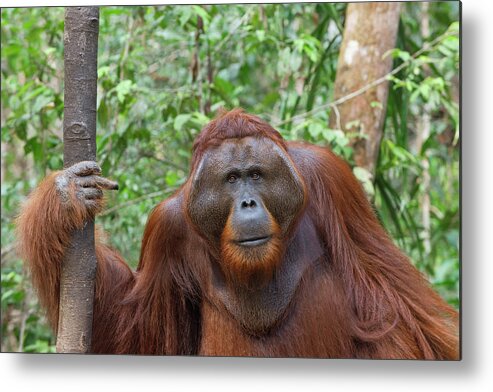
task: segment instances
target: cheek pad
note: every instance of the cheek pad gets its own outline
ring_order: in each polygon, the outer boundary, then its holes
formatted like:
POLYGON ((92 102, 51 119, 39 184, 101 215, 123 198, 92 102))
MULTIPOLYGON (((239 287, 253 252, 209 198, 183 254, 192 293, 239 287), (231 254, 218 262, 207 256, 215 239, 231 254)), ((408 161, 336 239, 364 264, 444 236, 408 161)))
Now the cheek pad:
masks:
POLYGON ((266 187, 261 194, 264 203, 282 229, 283 234, 286 234, 293 220, 298 215, 303 205, 304 197, 302 187, 295 181, 291 177, 289 180, 282 176, 279 176, 266 187))
POLYGON ((281 227, 283 234, 286 234, 292 222, 302 209, 304 201, 304 191, 303 184, 297 173, 289 167, 285 160, 280 157, 272 166, 272 173, 264 185, 261 193, 264 203, 281 227))
POLYGON ((197 178, 193 181, 188 203, 188 213, 192 222, 201 234, 209 240, 213 242, 218 242, 223 229, 226 223, 229 214, 231 203, 231 197, 224 188, 224 185, 207 175, 207 171, 205 167, 197 178))

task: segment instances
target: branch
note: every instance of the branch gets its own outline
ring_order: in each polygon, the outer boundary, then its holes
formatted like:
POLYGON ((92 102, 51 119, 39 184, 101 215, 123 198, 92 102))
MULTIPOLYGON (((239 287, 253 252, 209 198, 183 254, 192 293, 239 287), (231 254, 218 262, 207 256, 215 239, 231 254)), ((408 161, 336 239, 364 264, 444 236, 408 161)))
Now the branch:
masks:
MULTIPOLYGON (((65 12, 64 37, 64 114, 63 118, 64 168, 68 167, 78 162, 88 160, 96 160, 97 74, 97 62, 99 27, 99 7, 66 7, 65 12)), ((82 229, 73 230, 70 245, 66 248, 62 262, 59 287, 60 291, 56 348, 57 352, 88 353, 91 349, 93 314, 94 309, 93 304, 97 261, 95 253, 94 221, 89 218, 82 229)))
POLYGON ((219 51, 225 43, 230 41, 230 38, 234 35, 241 25, 247 21, 247 20, 251 15, 252 11, 250 11, 254 8, 249 8, 248 10, 239 21, 236 26, 232 29, 226 37, 217 44, 213 52, 212 53, 212 57, 214 57, 219 51))
POLYGON ((458 34, 454 31, 447 31, 432 41, 424 45, 421 49, 417 51, 408 59, 388 73, 364 86, 334 101, 318 106, 311 110, 292 117, 284 121, 280 122, 274 125, 278 127, 299 119, 302 119, 319 111, 331 107, 335 107, 365 93, 367 91, 388 80, 389 77, 395 75, 410 64, 414 60, 423 53, 432 49, 441 41, 449 36, 452 36, 458 34))
POLYGON ((112 207, 106 210, 97 216, 105 216, 110 214, 116 211, 127 207, 138 203, 144 200, 151 199, 155 197, 157 197, 167 193, 170 193, 174 191, 174 189, 170 188, 162 190, 146 194, 118 205, 112 207))
POLYGON ((178 170, 180 170, 186 173, 188 172, 188 168, 175 163, 166 159, 156 157, 156 156, 151 153, 143 152, 141 152, 141 157, 153 159, 164 164, 174 168, 178 170))

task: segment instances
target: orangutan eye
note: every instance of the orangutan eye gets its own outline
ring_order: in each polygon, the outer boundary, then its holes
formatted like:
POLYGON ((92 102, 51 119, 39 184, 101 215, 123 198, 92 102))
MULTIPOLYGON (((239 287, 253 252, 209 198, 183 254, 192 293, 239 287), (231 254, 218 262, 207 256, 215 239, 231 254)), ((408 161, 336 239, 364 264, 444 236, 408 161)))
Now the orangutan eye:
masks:
POLYGON ((254 180, 258 180, 260 178, 260 174, 258 172, 254 172, 253 174, 252 172, 251 178, 254 180))
POLYGON ((228 181, 229 183, 233 183, 237 181, 237 176, 232 174, 228 176, 228 181))

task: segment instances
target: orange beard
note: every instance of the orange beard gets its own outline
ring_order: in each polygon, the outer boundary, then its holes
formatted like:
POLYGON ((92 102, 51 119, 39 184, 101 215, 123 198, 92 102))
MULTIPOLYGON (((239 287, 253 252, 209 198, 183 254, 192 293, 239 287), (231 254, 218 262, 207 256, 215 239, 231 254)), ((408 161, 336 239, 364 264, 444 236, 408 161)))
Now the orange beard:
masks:
POLYGON ((240 284, 250 288, 260 287, 264 285, 273 278, 275 272, 279 266, 282 259, 282 250, 281 229, 269 212, 272 236, 269 242, 252 248, 240 246, 235 241, 237 237, 231 225, 231 213, 228 219, 224 230, 221 236, 221 266, 229 283, 240 284))

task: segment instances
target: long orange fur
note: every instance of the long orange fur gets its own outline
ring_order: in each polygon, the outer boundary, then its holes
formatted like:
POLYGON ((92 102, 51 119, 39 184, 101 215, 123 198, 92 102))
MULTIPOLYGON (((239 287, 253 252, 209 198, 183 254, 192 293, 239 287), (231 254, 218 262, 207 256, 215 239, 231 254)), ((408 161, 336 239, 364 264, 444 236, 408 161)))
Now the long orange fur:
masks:
MULTIPOLYGON (((204 152, 211 146, 220 144, 222 140, 250 136, 271 139, 288 153, 306 184, 308 200, 305 212, 314 224, 326 254, 305 273, 282 322, 270 333, 261 337, 248 335, 217 302, 210 269, 217 261, 206 243, 193 229, 184 209, 189 181, 170 198, 160 203, 151 213, 144 234, 138 271, 132 272, 117 252, 100 242, 97 246, 98 265, 95 298, 92 351, 96 353, 111 353, 263 356, 270 357, 379 358, 459 359, 457 313, 433 291, 426 280, 394 244, 378 221, 360 186, 347 164, 327 149, 297 142, 285 142, 277 131, 261 120, 237 109, 220 115, 204 128, 194 144, 191 178, 204 152)), ((100 204, 92 211, 86 211, 73 195, 70 206, 61 203, 54 186, 56 172, 43 181, 26 202, 18 219, 17 229, 21 252, 31 272, 34 285, 52 326, 56 331, 58 315, 60 264, 72 230, 83 225, 85 220, 100 209, 100 204)), ((232 258, 226 251, 225 264, 240 266, 246 261, 232 258)), ((275 256, 283 250, 275 249, 275 256)))

